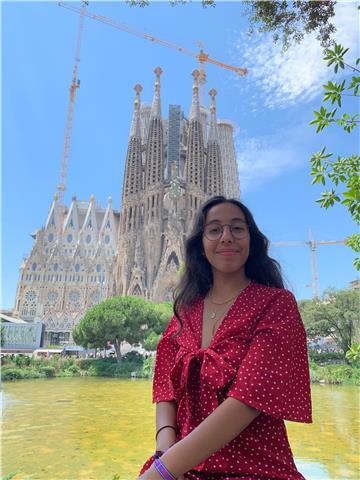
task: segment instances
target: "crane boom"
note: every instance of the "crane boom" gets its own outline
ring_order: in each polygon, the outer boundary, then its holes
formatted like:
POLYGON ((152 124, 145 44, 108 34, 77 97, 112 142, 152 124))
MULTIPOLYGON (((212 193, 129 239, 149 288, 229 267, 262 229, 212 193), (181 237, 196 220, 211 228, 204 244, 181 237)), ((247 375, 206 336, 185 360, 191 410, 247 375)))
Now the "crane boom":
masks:
POLYGON ((80 60, 80 53, 84 19, 88 2, 84 1, 80 10, 79 28, 77 38, 75 54, 75 58, 72 77, 69 94, 69 99, 66 122, 64 140, 63 151, 61 165, 60 182, 57 187, 58 191, 59 203, 63 205, 64 193, 66 189, 68 164, 68 160, 70 151, 72 133, 73 123, 74 104, 77 90, 80 86, 80 82, 77 76, 78 67, 80 60))
MULTIPOLYGON (((86 12, 82 14, 94 20, 100 21, 113 27, 127 32, 134 35, 173 49, 180 52, 197 59, 201 65, 207 62, 235 72, 242 76, 246 75, 248 71, 246 68, 237 67, 229 65, 211 58, 201 49, 199 53, 191 51, 185 48, 164 40, 158 38, 140 31, 124 23, 118 22, 104 16, 86 11, 86 12)), ((81 13, 81 10, 64 2, 59 2, 59 6, 66 8, 76 13, 81 13)))

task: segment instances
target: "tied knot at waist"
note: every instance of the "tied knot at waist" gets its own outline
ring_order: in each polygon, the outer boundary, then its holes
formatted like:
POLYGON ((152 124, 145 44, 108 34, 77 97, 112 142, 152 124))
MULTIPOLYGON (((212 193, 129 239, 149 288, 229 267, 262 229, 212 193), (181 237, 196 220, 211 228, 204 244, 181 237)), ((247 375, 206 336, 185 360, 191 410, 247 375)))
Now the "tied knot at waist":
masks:
POLYGON ((226 362, 222 356, 210 348, 204 349, 199 349, 195 351, 190 351, 182 347, 175 360, 175 364, 170 373, 170 377, 174 390, 175 398, 180 399, 186 390, 190 376, 190 371, 191 365, 197 363, 200 367, 199 377, 200 383, 205 386, 211 391, 216 391, 223 388, 234 378, 236 371, 233 367, 226 362))

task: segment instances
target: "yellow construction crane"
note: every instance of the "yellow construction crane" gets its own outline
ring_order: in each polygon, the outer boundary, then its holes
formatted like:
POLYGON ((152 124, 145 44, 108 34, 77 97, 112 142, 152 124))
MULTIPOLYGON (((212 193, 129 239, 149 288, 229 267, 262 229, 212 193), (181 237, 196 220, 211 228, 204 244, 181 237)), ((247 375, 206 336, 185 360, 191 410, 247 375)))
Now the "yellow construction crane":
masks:
POLYGON ((327 245, 340 244, 344 244, 347 242, 344 240, 336 240, 322 241, 314 240, 311 230, 309 229, 309 241, 291 241, 271 242, 271 246, 285 246, 298 247, 306 245, 310 248, 311 261, 312 279, 312 284, 308 286, 312 287, 313 294, 313 298, 319 298, 320 293, 319 290, 319 280, 318 273, 316 252, 318 245, 327 245))
POLYGON ((234 72, 241 76, 245 76, 249 71, 245 68, 232 66, 220 61, 210 58, 208 54, 204 52, 201 47, 198 53, 179 46, 172 43, 142 32, 124 23, 121 23, 101 15, 89 12, 75 7, 63 2, 59 2, 59 6, 66 8, 74 12, 92 19, 99 21, 126 32, 139 37, 164 46, 170 48, 174 49, 179 52, 197 59, 199 63, 200 77, 200 100, 202 97, 203 86, 206 80, 205 63, 210 63, 217 66, 234 72))
POLYGON ((81 8, 79 11, 80 15, 79 23, 79 27, 76 46, 74 66, 69 95, 69 102, 68 106, 63 149, 61 164, 60 182, 57 187, 58 193, 58 197, 60 205, 63 205, 64 193, 66 189, 67 177, 68 161, 70 149, 72 132, 73 122, 74 103, 77 89, 80 87, 80 81, 77 76, 78 65, 80 61, 80 54, 84 17, 86 14, 86 9, 89 1, 83 1, 81 8))

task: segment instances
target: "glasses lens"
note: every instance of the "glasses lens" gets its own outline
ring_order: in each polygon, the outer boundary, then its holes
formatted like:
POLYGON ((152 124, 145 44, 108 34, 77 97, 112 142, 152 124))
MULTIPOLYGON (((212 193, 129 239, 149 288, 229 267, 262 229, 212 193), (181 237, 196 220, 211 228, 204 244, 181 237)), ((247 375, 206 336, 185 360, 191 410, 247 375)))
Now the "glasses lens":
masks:
POLYGON ((246 237, 248 233, 248 229, 246 225, 241 223, 237 224, 235 224, 231 225, 231 231, 233 236, 238 239, 241 239, 246 237))
POLYGON ((221 226, 217 225, 209 225, 205 227, 204 232, 205 236, 210 240, 216 240, 221 237, 222 230, 221 226))

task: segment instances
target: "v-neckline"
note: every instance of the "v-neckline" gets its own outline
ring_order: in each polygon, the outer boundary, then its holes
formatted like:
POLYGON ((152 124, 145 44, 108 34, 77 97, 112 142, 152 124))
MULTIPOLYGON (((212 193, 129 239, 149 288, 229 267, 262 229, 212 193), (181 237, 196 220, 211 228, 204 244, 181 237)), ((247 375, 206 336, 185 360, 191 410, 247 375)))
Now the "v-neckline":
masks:
POLYGON ((203 348, 202 344, 203 342, 204 312, 204 308, 205 296, 201 298, 200 313, 200 333, 199 338, 200 336, 200 341, 199 345, 201 350, 205 350, 209 349, 212 345, 219 332, 219 331, 224 324, 228 317, 230 313, 233 309, 237 303, 240 297, 242 297, 244 292, 248 290, 250 286, 254 283, 251 279, 247 286, 242 290, 240 292, 232 304, 229 308, 222 320, 215 331, 208 346, 203 348))

